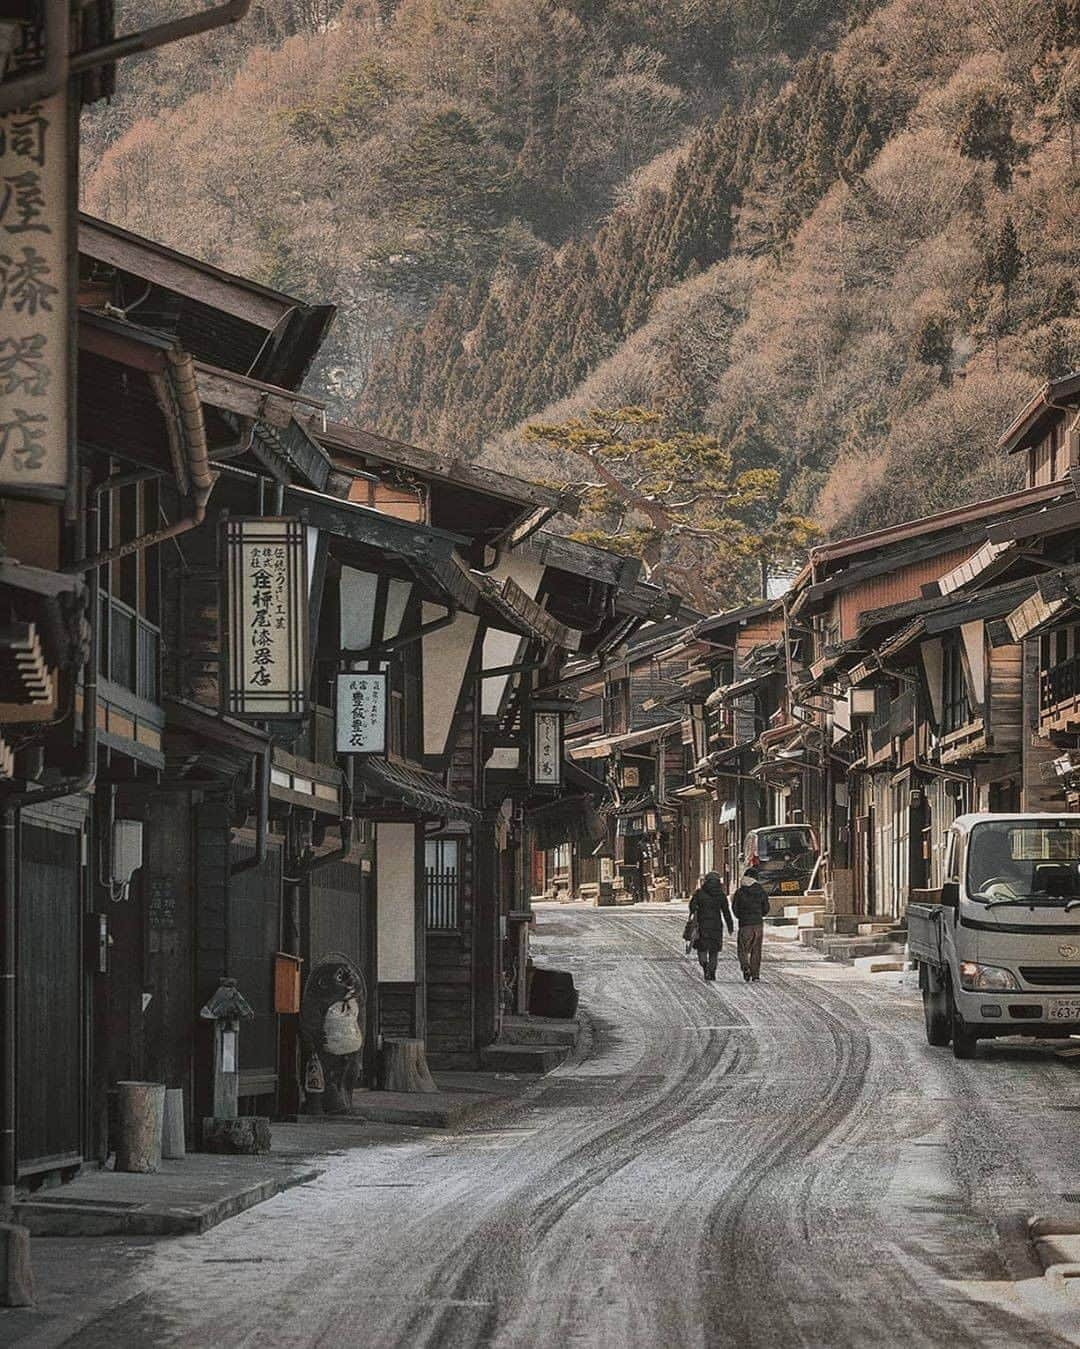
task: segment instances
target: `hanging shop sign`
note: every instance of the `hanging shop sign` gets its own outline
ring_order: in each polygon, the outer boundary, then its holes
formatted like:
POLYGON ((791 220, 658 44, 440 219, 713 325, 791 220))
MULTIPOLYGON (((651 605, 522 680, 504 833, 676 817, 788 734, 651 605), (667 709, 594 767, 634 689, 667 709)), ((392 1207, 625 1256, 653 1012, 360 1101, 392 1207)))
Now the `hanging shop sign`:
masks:
MULTIPOLYGON (((0 117, 0 491, 50 498, 64 497, 70 478, 69 349, 71 323, 68 264, 74 200, 68 184, 68 97, 66 87, 53 96, 0 117)), ((41 27, 22 23, 20 41, 8 65, 13 76, 45 59, 41 27)))
POLYGON ((387 676, 386 672, 368 673, 350 673, 338 674, 336 704, 336 750, 342 754, 385 754, 387 750, 387 676))
POLYGON ((261 719, 301 717, 306 709, 307 626, 306 531, 301 521, 283 518, 229 518, 224 525, 226 596, 225 612, 227 673, 223 685, 224 710, 228 715, 261 719))
POLYGON ((534 708, 532 715, 532 748, 531 785, 558 787, 562 779, 562 729, 563 717, 560 711, 534 708))
POLYGON ((621 769, 621 785, 625 788, 638 788, 640 785, 640 771, 637 766, 623 765, 621 769))

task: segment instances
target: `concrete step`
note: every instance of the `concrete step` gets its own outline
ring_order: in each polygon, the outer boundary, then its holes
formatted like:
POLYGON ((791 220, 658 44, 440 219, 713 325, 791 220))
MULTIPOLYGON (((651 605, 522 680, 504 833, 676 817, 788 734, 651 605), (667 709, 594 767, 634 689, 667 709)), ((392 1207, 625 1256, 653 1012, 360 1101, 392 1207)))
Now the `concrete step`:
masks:
POLYGON ((763 919, 764 925, 770 927, 774 927, 795 926, 797 920, 782 915, 770 914, 763 919))
POLYGON ((893 925, 887 922, 875 923, 877 922, 864 922, 857 925, 855 935, 862 936, 874 936, 880 934, 887 934, 893 930, 893 925))
POLYGON ((820 903, 801 899, 796 902, 788 902, 781 897, 774 897, 770 900, 770 904, 777 899, 783 903, 783 913, 786 918, 797 919, 803 912, 823 912, 823 907, 820 903))
POLYGON ((538 1045, 575 1047, 580 1038, 581 1030, 579 1021, 537 1016, 507 1016, 503 1020, 498 1043, 504 1045, 538 1045))
POLYGON ((798 940, 805 947, 812 949, 817 939, 823 936, 823 930, 818 927, 800 927, 798 930, 798 940))
POLYGON ((798 915, 797 924, 800 928, 809 927, 823 927, 822 920, 824 916, 824 911, 820 909, 815 909, 811 910, 805 910, 798 915))
POLYGON ((480 1067, 494 1071, 544 1074, 556 1067, 567 1057, 569 1050, 566 1045, 518 1045, 496 1042, 480 1051, 480 1067))
POLYGON ((905 945, 900 943, 876 940, 872 938, 833 938, 823 940, 820 948, 829 960, 849 963, 860 957, 871 956, 903 956, 906 951, 905 945))
POLYGON ((889 972, 903 972, 906 966, 906 960, 886 955, 857 957, 852 962, 853 967, 857 970, 868 973, 889 972))

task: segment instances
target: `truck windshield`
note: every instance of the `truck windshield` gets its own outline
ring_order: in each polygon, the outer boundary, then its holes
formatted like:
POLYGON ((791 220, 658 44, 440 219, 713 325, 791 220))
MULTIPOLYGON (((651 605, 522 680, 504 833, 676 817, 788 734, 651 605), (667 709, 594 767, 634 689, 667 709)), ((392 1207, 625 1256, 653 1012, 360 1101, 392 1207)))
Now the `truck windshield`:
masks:
POLYGON ((1049 904, 1063 903, 1080 898, 1080 822, 1003 820, 975 825, 972 830, 968 849, 967 892, 973 898, 991 902, 1023 900, 1049 904))

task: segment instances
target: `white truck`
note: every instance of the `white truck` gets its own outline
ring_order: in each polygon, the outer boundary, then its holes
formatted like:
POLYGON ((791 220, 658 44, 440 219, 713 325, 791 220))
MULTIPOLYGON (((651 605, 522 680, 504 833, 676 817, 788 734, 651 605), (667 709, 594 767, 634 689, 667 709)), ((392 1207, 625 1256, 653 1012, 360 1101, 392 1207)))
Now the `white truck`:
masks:
POLYGON ((908 948, 919 974, 928 1043, 939 1047, 951 1044, 955 1058, 973 1058, 979 1039, 1006 1036, 1062 1037, 1080 1033, 1080 814, 970 814, 959 817, 950 828, 940 902, 908 905, 908 948))

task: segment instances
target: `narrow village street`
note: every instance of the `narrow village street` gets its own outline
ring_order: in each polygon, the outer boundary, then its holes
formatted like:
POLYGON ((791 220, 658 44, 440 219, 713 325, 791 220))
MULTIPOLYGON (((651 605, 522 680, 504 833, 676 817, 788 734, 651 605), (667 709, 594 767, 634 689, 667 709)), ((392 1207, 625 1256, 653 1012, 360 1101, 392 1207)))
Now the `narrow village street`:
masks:
MULTIPOLYGON (((576 974, 592 1042, 497 1118, 453 1136, 382 1136, 325 1159, 321 1177, 199 1237, 130 1245, 125 1275, 112 1255, 113 1308, 69 1337, 58 1324, 27 1344, 236 1346, 707 1345, 1050 1345, 1080 1342, 1080 1306, 1042 1277, 1026 1243, 1024 1220, 1052 1205, 1058 1211, 1074 1157, 1080 1076, 1048 1047, 991 1045, 966 1064, 925 1045, 916 993, 898 976, 861 976, 770 936, 760 985, 743 985, 730 945, 723 950, 716 985, 706 985, 681 945, 682 906, 609 910, 546 906, 538 911, 537 954, 576 974)), ((35 1257, 46 1280, 59 1259, 101 1272, 100 1243, 38 1240, 35 1257)))

